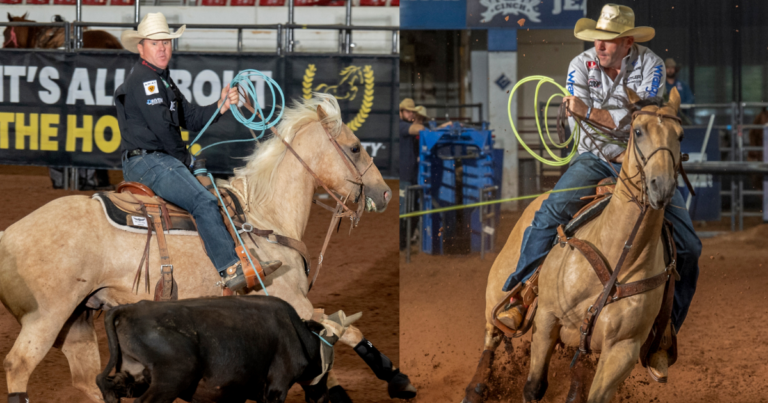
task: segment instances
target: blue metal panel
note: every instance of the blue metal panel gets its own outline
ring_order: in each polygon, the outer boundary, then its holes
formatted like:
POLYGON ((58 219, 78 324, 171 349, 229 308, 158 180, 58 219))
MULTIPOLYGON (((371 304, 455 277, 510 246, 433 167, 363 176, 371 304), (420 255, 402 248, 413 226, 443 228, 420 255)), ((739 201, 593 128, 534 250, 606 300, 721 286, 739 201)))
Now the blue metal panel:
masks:
MULTIPOLYGON (((479 203, 482 189, 488 186, 500 185, 502 160, 496 160, 503 157, 503 150, 494 150, 491 132, 484 127, 480 130, 455 126, 438 130, 434 128, 420 132, 420 144, 419 183, 425 185, 425 209, 429 210, 461 204, 479 203)), ((473 208, 426 215, 423 220, 422 247, 426 253, 434 254, 475 252, 480 250, 482 232, 483 228, 479 208, 473 208)))
POLYGON ((461 30, 466 29, 467 25, 466 20, 467 0, 401 0, 400 5, 400 26, 402 30, 415 29, 427 30, 428 29, 451 30, 461 30))
MULTIPOLYGON (((708 174, 688 174, 689 178, 697 195, 691 197, 688 208, 692 220, 713 221, 720 220, 721 206, 720 192, 721 188, 719 176, 708 174)), ((717 129, 713 129, 706 147, 705 158, 702 160, 701 151, 707 128, 685 128, 685 138, 681 145, 681 152, 689 154, 691 161, 720 161, 719 140, 720 136, 717 129)), ((687 203, 689 191, 681 178, 678 178, 678 187, 687 203)))

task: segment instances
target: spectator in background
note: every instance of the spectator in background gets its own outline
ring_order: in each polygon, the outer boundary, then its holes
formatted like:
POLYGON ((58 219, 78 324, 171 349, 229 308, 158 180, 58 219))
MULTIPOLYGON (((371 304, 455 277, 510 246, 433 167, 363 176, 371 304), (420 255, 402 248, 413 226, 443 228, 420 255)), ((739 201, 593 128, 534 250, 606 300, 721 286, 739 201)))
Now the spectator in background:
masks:
MULTIPOLYGON (((426 112, 426 108, 422 106, 417 107, 411 98, 406 98, 399 104, 400 120, 399 126, 400 154, 400 177, 399 188, 400 214, 405 214, 405 205, 406 189, 412 185, 417 184, 418 170, 418 164, 419 132, 426 129, 425 124, 428 119, 426 112)), ((405 220, 400 220, 401 229, 400 232, 400 249, 405 250, 407 238, 405 234, 405 220)), ((439 126, 438 128, 445 127, 453 123, 449 121, 439 126)))
POLYGON ((665 86, 664 94, 663 95, 665 102, 669 100, 669 92, 672 87, 676 87, 680 95, 682 104, 690 104, 694 102, 694 97, 688 85, 677 78, 677 74, 680 70, 680 66, 678 66, 673 58, 667 58, 665 61, 666 68, 667 86, 665 86))
MULTIPOLYGON (((417 116, 415 102, 410 98, 405 98, 399 105, 400 120, 399 124, 400 172, 399 190, 400 214, 405 214, 405 203, 406 189, 417 182, 418 168, 417 170, 418 152, 418 135, 420 131, 425 129, 424 125, 415 122, 417 116)), ((400 249, 404 250, 407 244, 406 240, 410 237, 405 235, 405 221, 400 219, 400 249)))
MULTIPOLYGON (((677 78, 680 68, 672 57, 665 60, 667 85, 664 88, 663 98, 666 103, 669 99, 669 92, 672 87, 676 87, 680 95, 682 104, 690 104, 694 103, 694 97, 688 85, 677 78)), ((682 120, 683 125, 691 125, 693 123, 689 114, 689 110, 680 109, 678 115, 682 120)))

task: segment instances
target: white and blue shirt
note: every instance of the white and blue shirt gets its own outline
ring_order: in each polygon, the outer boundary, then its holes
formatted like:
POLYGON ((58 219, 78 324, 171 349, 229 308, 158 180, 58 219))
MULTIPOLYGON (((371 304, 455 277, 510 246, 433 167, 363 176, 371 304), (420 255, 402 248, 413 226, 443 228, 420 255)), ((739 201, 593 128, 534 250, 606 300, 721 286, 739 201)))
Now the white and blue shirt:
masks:
MULTIPOLYGON (((629 53, 622 61, 622 67, 616 79, 612 80, 601 67, 595 48, 585 51, 573 59, 569 66, 566 84, 567 91, 579 98, 589 107, 606 110, 611 114, 618 131, 629 133, 631 117, 626 106, 627 98, 624 86, 633 90, 643 99, 662 96, 666 79, 665 65, 662 59, 646 47, 634 44, 629 53)), ((613 144, 604 144, 599 136, 595 135, 598 145, 594 144, 588 136, 582 134, 578 149, 578 153, 591 152, 602 159, 597 147, 601 147, 603 153, 610 161, 625 150, 621 146, 613 144)), ((578 126, 572 117, 568 119, 573 132, 578 126)))

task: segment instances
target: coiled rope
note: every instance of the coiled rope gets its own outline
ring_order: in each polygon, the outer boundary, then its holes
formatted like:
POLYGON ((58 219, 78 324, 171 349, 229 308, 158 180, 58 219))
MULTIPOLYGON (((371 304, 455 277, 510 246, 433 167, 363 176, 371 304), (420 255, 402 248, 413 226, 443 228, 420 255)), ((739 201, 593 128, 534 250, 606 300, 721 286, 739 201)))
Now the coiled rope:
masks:
MULTIPOLYGON (((202 148, 194 154, 196 156, 206 149, 222 144, 255 141, 261 139, 267 130, 277 125, 282 116, 285 104, 284 94, 278 83, 271 78, 257 70, 251 69, 247 69, 239 72, 232 80, 230 84, 230 89, 238 85, 254 100, 255 113, 250 118, 246 118, 241 114, 240 110, 233 105, 230 108, 235 119, 248 128, 253 131, 261 131, 261 134, 251 139, 239 139, 227 140, 214 143, 202 148), (265 115, 259 101, 256 96, 256 86, 250 77, 258 77, 262 78, 272 94, 272 99, 277 101, 276 92, 280 94, 280 102, 279 111, 277 111, 278 107, 274 102, 268 115, 265 115), (275 118, 275 113, 279 112, 275 118)), ((216 112, 188 146, 191 147, 198 141, 211 124, 225 103, 223 101, 216 112)))

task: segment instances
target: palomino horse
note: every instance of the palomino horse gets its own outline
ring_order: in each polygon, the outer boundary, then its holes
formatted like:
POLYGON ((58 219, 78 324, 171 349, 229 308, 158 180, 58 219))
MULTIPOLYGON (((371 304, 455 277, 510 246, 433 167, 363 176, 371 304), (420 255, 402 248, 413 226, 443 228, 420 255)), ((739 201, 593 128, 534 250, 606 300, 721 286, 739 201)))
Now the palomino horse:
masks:
MULTIPOLYGON (((9 393, 25 393, 30 375, 52 346, 60 348, 69 361, 74 386, 96 401, 103 400, 94 380, 101 370, 98 346, 93 321, 95 311, 151 298, 149 294, 132 292, 134 273, 145 246, 147 236, 117 229, 106 220, 100 202, 86 196, 69 196, 54 200, 9 227, 0 237, 0 300, 21 324, 21 331, 4 362, 9 393)), ((277 131, 279 135, 261 143, 232 181, 220 184, 246 196, 246 219, 256 227, 273 230, 277 234, 301 240, 307 224, 314 192, 319 183, 287 148, 283 140, 290 144, 312 171, 334 192, 354 198, 363 190, 351 170, 330 140, 331 135, 360 172, 370 166, 361 179, 367 200, 359 200, 377 212, 383 212, 391 198, 391 191, 357 137, 342 122, 338 103, 332 95, 316 94, 313 98, 286 109, 277 131), (324 111, 327 115, 323 120, 318 116, 324 111)), ((167 236, 167 246, 174 263, 179 298, 223 295, 219 277, 196 236, 167 236)), ((284 265, 264 281, 268 292, 290 303, 302 318, 309 319, 313 313, 313 305, 307 297, 308 283, 302 256, 295 251, 256 236, 258 260, 281 260, 284 265)), ((363 338, 362 333, 353 326, 340 341, 354 348, 363 338)), ((150 267, 161 267, 157 244, 151 242, 150 267)), ((160 270, 152 270, 150 282, 158 281, 160 270)), ((415 394, 413 385, 401 385, 415 394)))
MULTIPOLYGON (((56 49, 64 46, 65 38, 65 32, 63 27, 38 27, 19 26, 15 27, 7 27, 4 31, 3 48, 21 48, 30 49, 34 48, 45 49, 56 49)), ((119 40, 107 32, 102 30, 83 30, 83 48, 106 49, 123 49, 119 40)), ((12 16, 8 12, 8 18, 9 22, 34 22, 36 21, 26 19, 27 14, 18 17, 12 16)), ((57 15, 57 22, 60 22, 60 17, 57 15)))
MULTIPOLYGON (((675 192, 677 169, 680 163, 680 142, 683 131, 678 121, 660 117, 655 113, 676 116, 680 102, 679 94, 673 89, 668 104, 662 107, 648 105, 642 109, 655 115, 638 114, 632 123, 630 140, 614 194, 602 214, 580 228, 575 235, 581 240, 592 245, 599 250, 610 271, 617 261, 641 212, 640 207, 647 209, 616 284, 646 279, 665 271, 664 249, 661 238, 664 210, 675 192), (631 202, 630 195, 637 195, 640 203, 631 202), (644 164, 638 155, 650 156, 644 164)), ((567 346, 579 346, 580 328, 586 311, 604 289, 595 272, 583 255, 569 246, 552 248, 540 271, 538 305, 533 325, 530 370, 524 390, 524 402, 541 400, 547 388, 547 373, 550 360, 558 338, 567 346)), ((623 299, 605 306, 594 325, 590 347, 601 354, 588 399, 590 403, 610 401, 618 386, 627 378, 638 359, 641 347, 648 336, 661 305, 664 286, 623 299)), ((476 373, 466 391, 465 402, 481 402, 492 367, 494 353, 502 339, 502 332, 492 324, 494 307, 506 296, 501 288, 518 261, 524 231, 531 223, 536 212, 547 195, 543 195, 528 206, 514 228, 506 244, 495 261, 489 274, 486 292, 486 319, 484 351, 476 373)), ((640 101, 635 93, 628 89, 630 104, 640 101)))

